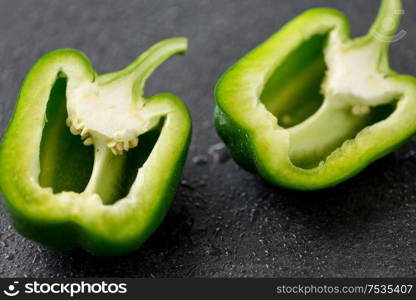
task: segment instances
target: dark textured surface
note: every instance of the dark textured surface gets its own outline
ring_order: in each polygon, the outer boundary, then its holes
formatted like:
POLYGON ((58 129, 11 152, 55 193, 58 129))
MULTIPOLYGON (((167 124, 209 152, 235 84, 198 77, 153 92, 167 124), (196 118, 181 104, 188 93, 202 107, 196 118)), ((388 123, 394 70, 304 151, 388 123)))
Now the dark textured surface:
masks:
MULTIPOLYGON (((353 179, 332 189, 308 193, 292 192, 270 186, 258 177, 241 170, 231 160, 216 163, 208 152, 210 146, 219 142, 211 122, 214 105, 213 88, 220 74, 245 53, 264 40, 290 19, 307 8, 319 6, 330 6, 344 11, 351 19, 353 35, 364 34, 374 18, 379 1, 370 0, 336 1, 301 0, 165 1, 45 1, 1 0, 0 8, 0 134, 2 134, 11 115, 22 79, 32 65, 40 56, 53 49, 68 47, 84 50, 100 73, 122 68, 153 43, 170 36, 187 36, 191 41, 187 56, 175 58, 165 64, 150 78, 146 90, 148 95, 164 91, 175 93, 187 103, 193 116, 194 134, 186 168, 173 207, 159 230, 136 252, 125 257, 109 259, 94 258, 81 251, 65 253, 53 252, 21 237, 10 227, 1 204, 0 219, 0 277, 19 276, 53 277, 82 276, 196 277, 285 276, 416 276, 416 142, 410 142, 402 149, 375 163, 353 179)), ((392 46, 392 65, 397 71, 416 75, 416 1, 405 0, 406 14, 401 27, 407 31, 407 36, 392 46)))

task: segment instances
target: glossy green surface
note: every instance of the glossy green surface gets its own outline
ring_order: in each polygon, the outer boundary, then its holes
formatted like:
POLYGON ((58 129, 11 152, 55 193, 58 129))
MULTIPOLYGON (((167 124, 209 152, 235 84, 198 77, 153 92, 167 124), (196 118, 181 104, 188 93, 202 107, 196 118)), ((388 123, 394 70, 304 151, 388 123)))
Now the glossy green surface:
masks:
POLYGON ((168 210, 181 174, 190 138, 191 124, 189 113, 181 100, 171 94, 159 94, 149 98, 141 98, 145 80, 157 66, 172 55, 183 53, 186 49, 186 39, 176 38, 163 41, 152 47, 130 66, 119 72, 101 75, 96 74, 88 60, 80 53, 74 50, 58 50, 45 55, 31 70, 22 87, 14 115, 0 147, 0 187, 13 225, 23 235, 52 248, 69 249, 80 247, 96 255, 119 255, 132 251, 140 246, 160 224, 168 210), (101 80, 109 82, 116 77, 121 80, 133 72, 136 79, 133 83, 128 79, 125 84, 131 84, 134 96, 144 103, 143 107, 159 120, 151 130, 140 135, 140 144, 121 155, 114 155, 106 148, 104 154, 99 152, 104 148, 83 146, 80 136, 71 134, 65 123, 67 117, 66 98, 69 84, 75 87, 82 83, 101 80))
POLYGON ((246 169, 258 172, 271 183, 293 189, 312 190, 332 186, 351 177, 375 160, 392 151, 413 135, 416 130, 415 112, 416 106, 416 80, 412 77, 395 74, 388 66, 388 47, 398 25, 399 21, 400 0, 384 0, 377 18, 368 35, 355 39, 349 38, 349 25, 347 19, 337 11, 329 9, 312 9, 299 16, 232 66, 222 77, 216 87, 216 105, 215 120, 218 133, 230 149, 236 162, 246 169), (330 82, 334 75, 344 72, 343 67, 352 70, 335 82, 330 82), (344 56, 351 60, 347 62, 343 61, 344 56), (390 22, 390 26, 385 26, 385 22, 390 22))

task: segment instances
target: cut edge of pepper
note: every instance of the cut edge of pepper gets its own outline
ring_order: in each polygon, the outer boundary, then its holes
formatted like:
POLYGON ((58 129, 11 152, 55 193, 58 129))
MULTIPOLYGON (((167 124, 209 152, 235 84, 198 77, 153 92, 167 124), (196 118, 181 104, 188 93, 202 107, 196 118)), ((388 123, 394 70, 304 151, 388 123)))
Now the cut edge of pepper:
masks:
POLYGON ((48 122, 45 114, 51 89, 58 78, 64 79, 62 70, 72 82, 96 81, 96 75, 88 59, 78 51, 70 49, 63 49, 49 53, 39 60, 26 77, 21 89, 15 112, 0 146, 0 164, 2 168, 0 175, 0 187, 13 224, 20 233, 53 248, 66 249, 82 247, 98 255, 115 255, 125 253, 136 248, 157 228, 167 211, 180 177, 190 138, 191 126, 189 112, 181 100, 172 94, 159 94, 146 99, 146 112, 152 119, 159 116, 165 120, 161 135, 151 154, 141 168, 140 177, 134 187, 134 192, 124 201, 118 201, 111 205, 105 205, 97 195, 86 197, 74 192, 63 192, 55 194, 50 187, 43 188, 37 183, 40 170, 39 159, 40 145, 45 122, 48 122), (115 223, 127 221, 116 229, 115 223), (37 233, 47 230, 46 236, 37 233))
MULTIPOLYGON (((290 188, 301 189, 316 189, 334 185, 354 175, 371 162, 391 151, 397 146, 395 140, 402 141, 409 137, 415 129, 405 123, 410 120, 398 120, 396 116, 404 110, 414 107, 408 100, 405 94, 414 94, 414 80, 409 77, 397 75, 386 66, 387 49, 385 41, 380 43, 380 69, 392 85, 398 88, 388 97, 395 107, 388 118, 376 124, 377 131, 386 127, 391 134, 391 128, 385 124, 398 123, 403 132, 395 133, 383 139, 378 147, 373 147, 374 153, 365 150, 366 146, 361 142, 357 143, 363 147, 363 157, 358 161, 350 156, 351 163, 343 165, 346 161, 341 158, 340 151, 334 151, 334 155, 327 157, 325 166, 321 165, 311 169, 302 169, 293 165, 285 154, 289 152, 290 136, 287 130, 278 125, 275 117, 260 103, 260 96, 268 77, 273 71, 286 54, 287 48, 293 49, 296 43, 300 43, 313 34, 321 34, 328 31, 332 35, 337 35, 342 42, 348 41, 349 26, 345 16, 337 11, 326 9, 313 9, 306 12, 289 23, 281 30, 264 43, 245 56, 227 71, 217 84, 216 92, 217 104, 217 116, 221 116, 218 112, 222 112, 229 120, 218 119, 217 128, 225 127, 220 122, 233 122, 245 129, 249 138, 245 139, 247 147, 254 155, 256 168, 270 181, 290 188), (282 40, 282 47, 271 56, 274 46, 282 40), (239 101, 238 112, 232 114, 234 101, 239 101), (274 151, 270 145, 279 145, 279 151, 274 151), (246 99, 258 99, 254 103, 246 99), (399 84, 400 80, 404 80, 405 84, 399 84), (249 116, 244 112, 251 112, 249 116)), ((386 8, 402 4, 396 0, 384 0, 377 21, 386 18, 386 8)), ((364 45, 374 39, 371 33, 378 27, 373 26, 372 31, 366 36, 352 40, 358 44, 364 45)), ((369 107, 358 105, 351 107, 352 112, 359 115, 366 112, 369 107)), ((362 140, 371 130, 367 128, 357 133, 357 139, 362 140)), ((350 147, 351 142, 344 142, 345 146, 340 147, 343 151, 350 147)), ((239 145, 235 139, 230 138, 228 143, 239 145)), ((395 22, 398 22, 400 16, 395 16, 395 22)))

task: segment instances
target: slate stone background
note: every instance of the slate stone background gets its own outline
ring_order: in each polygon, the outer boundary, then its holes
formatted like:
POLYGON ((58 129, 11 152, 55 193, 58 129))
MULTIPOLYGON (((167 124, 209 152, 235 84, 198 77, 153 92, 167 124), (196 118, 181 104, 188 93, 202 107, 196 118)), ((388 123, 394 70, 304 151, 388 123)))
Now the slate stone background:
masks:
MULTIPOLYGON (((170 212, 157 232, 136 252, 124 257, 108 259, 95 258, 79 250, 63 253, 48 250, 20 236, 10 227, 1 204, 0 209, 0 277, 92 277, 96 276, 163 277, 365 277, 416 276, 416 140, 411 141, 400 150, 373 164, 359 175, 335 188, 316 192, 294 192, 270 186, 257 176, 241 170, 217 145, 220 141, 213 128, 212 115, 214 106, 213 89, 218 78, 230 65, 277 30, 290 19, 309 7, 328 6, 342 10, 350 17, 353 35, 365 34, 375 16, 379 1, 369 0, 334 1, 314 0, 240 0, 116 1, 0 0, 0 136, 11 116, 21 82, 33 63, 44 54, 54 49, 69 47, 85 51, 98 72, 107 72, 122 68, 153 43, 172 36, 186 36, 191 40, 187 56, 173 58, 156 71, 147 83, 146 94, 151 95, 158 92, 172 92, 184 99, 192 114, 194 130, 192 143, 182 182, 170 212)), ((393 45, 391 53, 392 66, 400 72, 416 75, 416 1, 404 0, 406 12, 401 27, 408 32, 406 37, 393 45)))

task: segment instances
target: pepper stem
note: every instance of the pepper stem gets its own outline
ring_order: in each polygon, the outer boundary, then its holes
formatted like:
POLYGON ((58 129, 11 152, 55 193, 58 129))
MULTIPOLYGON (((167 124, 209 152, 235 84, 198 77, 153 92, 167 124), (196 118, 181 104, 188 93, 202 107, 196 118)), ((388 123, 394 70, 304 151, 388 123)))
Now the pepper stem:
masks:
POLYGON ((403 15, 402 2, 401 0, 383 0, 380 7, 378 15, 369 32, 369 33, 374 39, 376 41, 382 44, 387 45, 394 40, 397 29, 400 21, 401 15, 403 15))
POLYGON ((406 33, 403 29, 400 33, 396 34, 400 21, 401 15, 405 14, 402 8, 402 0, 382 0, 378 15, 369 32, 368 37, 370 38, 371 44, 375 46, 378 50, 379 56, 379 61, 378 66, 380 71, 385 72, 389 71, 388 51, 390 43, 401 39, 406 33))
POLYGON ((104 85, 117 80, 123 81, 123 83, 130 81, 133 87, 133 93, 137 96, 141 97, 143 94, 144 86, 147 79, 154 71, 157 67, 172 56, 185 53, 187 49, 187 38, 178 37, 176 38, 170 38, 157 43, 151 47, 141 55, 132 63, 124 69, 118 72, 108 74, 101 76, 100 83, 104 85))

